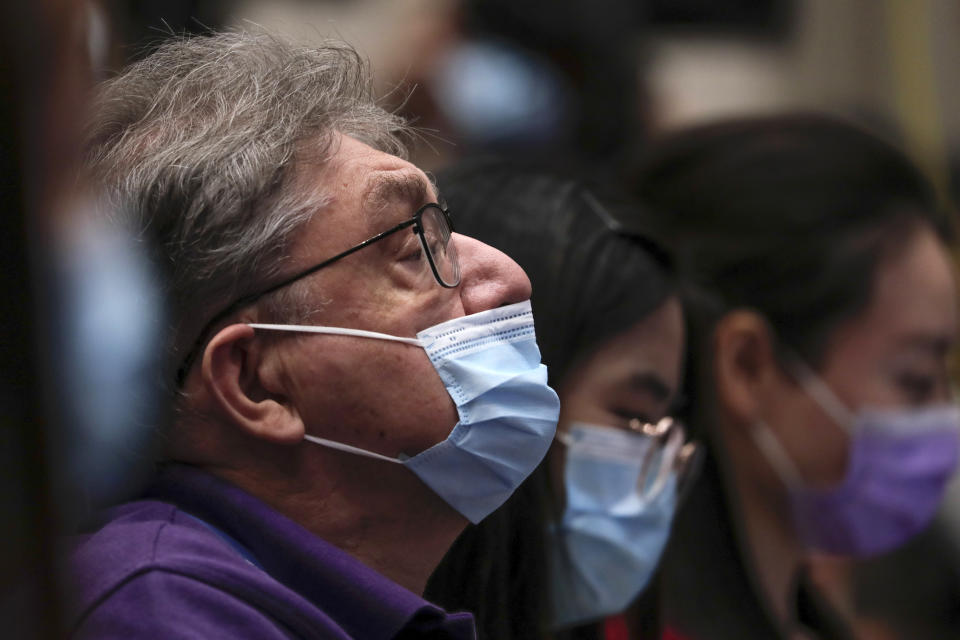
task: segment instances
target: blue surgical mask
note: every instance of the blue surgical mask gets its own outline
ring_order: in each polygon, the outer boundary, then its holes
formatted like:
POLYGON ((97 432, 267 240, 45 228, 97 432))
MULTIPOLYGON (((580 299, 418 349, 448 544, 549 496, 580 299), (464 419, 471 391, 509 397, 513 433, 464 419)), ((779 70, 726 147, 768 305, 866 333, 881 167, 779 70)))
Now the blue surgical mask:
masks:
POLYGON ((664 447, 651 436, 604 426, 574 423, 568 432, 558 437, 567 447, 564 476, 566 495, 566 507, 561 521, 552 527, 551 562, 553 591, 552 595, 554 628, 560 628, 590 621, 623 611, 650 581, 667 541, 677 499, 677 474, 673 463, 683 443, 683 430, 672 431, 664 447))
POLYGON ((251 324, 253 328, 353 336, 402 342, 423 348, 458 408, 459 421, 445 440, 414 456, 393 458, 308 434, 305 439, 316 444, 393 463, 403 464, 452 507, 472 522, 477 523, 503 504, 544 457, 554 436, 559 412, 559 398, 547 384, 547 370, 540 360, 530 303, 526 301, 454 319, 419 332, 416 339, 373 332, 333 327, 251 324))

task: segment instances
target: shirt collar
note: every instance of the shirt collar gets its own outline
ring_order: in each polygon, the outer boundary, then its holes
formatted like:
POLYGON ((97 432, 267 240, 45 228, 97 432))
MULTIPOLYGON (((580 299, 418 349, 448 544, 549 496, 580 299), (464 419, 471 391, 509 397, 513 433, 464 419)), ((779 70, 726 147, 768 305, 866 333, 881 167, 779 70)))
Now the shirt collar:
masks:
POLYGON ((353 637, 374 638, 391 638, 407 627, 426 630, 448 629, 454 637, 473 638, 473 618, 469 613, 449 614, 363 564, 345 552, 321 539, 251 495, 213 475, 185 465, 165 465, 145 496, 170 502, 221 530, 243 545, 270 576, 309 600, 339 624, 353 637))

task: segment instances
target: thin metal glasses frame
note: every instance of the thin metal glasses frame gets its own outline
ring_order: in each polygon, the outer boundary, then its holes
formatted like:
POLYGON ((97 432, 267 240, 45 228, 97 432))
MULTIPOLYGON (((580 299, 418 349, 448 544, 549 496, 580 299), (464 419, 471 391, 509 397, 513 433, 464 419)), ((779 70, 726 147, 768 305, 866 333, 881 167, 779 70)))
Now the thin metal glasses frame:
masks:
POLYGON ((200 351, 206 343, 209 332, 218 323, 233 313, 255 302, 264 296, 274 292, 299 280, 405 228, 413 226, 413 232, 417 234, 436 282, 446 289, 458 286, 460 279, 459 267, 455 270, 456 281, 451 283, 445 282, 437 266, 431 249, 424 236, 422 218, 425 211, 436 208, 442 214, 451 235, 454 229, 448 209, 435 202, 431 202, 424 205, 417 210, 412 217, 323 261, 256 292, 243 296, 213 316, 204 326, 176 373, 176 382, 178 389, 182 385, 200 351))

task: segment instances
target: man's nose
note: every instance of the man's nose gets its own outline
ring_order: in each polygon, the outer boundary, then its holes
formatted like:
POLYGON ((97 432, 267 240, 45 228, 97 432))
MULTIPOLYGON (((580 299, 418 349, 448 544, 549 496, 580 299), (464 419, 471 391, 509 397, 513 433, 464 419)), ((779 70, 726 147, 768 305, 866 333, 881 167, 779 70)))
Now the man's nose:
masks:
POLYGON ((465 313, 470 314, 526 300, 531 297, 531 282, 521 267, 504 253, 476 239, 456 233, 451 236, 459 256, 461 275, 460 294, 465 313))

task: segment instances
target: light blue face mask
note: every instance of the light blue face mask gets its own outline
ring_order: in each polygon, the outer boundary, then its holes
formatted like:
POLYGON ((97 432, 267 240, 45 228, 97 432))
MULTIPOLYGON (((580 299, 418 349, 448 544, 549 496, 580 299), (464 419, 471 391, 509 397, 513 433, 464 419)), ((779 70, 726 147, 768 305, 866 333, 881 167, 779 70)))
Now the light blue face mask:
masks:
POLYGON ((537 345, 530 302, 526 301, 450 320, 420 332, 415 339, 359 330, 331 327, 255 324, 249 326, 259 329, 356 336, 407 343, 424 349, 457 407, 459 421, 445 440, 414 456, 395 458, 307 434, 305 439, 316 444, 393 463, 403 464, 452 507, 472 522, 477 523, 503 504, 544 457, 554 436, 559 410, 558 396, 547 384, 547 369, 541 362, 537 345))
POLYGON ((677 475, 674 462, 683 443, 683 430, 674 428, 664 445, 651 436, 604 426, 574 423, 568 432, 557 437, 567 446, 565 469, 566 508, 561 521, 551 529, 551 561, 553 592, 553 621, 556 629, 597 619, 623 611, 648 583, 654 572, 667 541, 677 499, 677 475))

